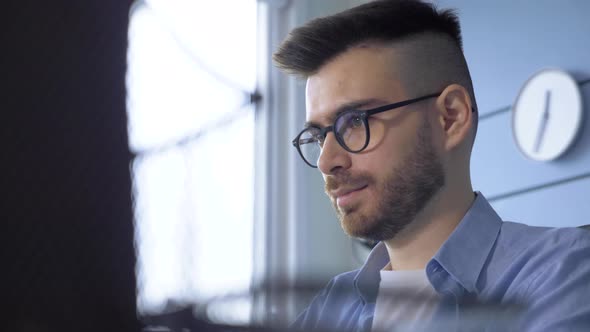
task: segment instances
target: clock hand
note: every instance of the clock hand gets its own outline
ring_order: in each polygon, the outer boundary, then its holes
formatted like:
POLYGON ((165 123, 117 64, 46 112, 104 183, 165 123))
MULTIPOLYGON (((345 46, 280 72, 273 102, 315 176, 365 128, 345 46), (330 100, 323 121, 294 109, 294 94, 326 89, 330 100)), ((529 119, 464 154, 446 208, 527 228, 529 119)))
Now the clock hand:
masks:
POLYGON ((537 153, 539 152, 540 146, 545 133, 547 124, 549 118, 550 100, 551 96, 551 92, 549 89, 547 92, 546 90, 545 106, 544 111, 539 130, 538 129, 537 137, 534 148, 534 152, 537 153))

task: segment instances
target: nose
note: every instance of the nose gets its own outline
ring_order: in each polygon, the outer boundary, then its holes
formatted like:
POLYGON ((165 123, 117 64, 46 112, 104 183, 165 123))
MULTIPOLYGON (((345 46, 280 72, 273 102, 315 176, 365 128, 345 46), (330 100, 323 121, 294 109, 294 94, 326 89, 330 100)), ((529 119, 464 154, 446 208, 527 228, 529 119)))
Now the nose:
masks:
POLYGON ((325 175, 332 175, 341 169, 348 169, 351 165, 351 158, 350 153, 343 148, 338 142, 333 132, 329 132, 326 136, 318 161, 318 169, 325 175))

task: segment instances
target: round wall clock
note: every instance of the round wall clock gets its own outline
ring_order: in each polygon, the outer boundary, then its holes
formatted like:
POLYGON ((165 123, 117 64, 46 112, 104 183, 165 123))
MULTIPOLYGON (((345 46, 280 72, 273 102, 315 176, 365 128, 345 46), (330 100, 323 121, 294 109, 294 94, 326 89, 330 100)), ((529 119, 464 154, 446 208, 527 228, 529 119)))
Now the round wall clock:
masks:
POLYGON ((556 159, 564 153, 574 142, 582 126, 583 116, 582 99, 579 86, 575 80, 566 72, 555 69, 545 69, 533 75, 522 87, 513 106, 512 125, 513 134, 517 145, 521 152, 528 158, 539 161, 547 161, 556 159))

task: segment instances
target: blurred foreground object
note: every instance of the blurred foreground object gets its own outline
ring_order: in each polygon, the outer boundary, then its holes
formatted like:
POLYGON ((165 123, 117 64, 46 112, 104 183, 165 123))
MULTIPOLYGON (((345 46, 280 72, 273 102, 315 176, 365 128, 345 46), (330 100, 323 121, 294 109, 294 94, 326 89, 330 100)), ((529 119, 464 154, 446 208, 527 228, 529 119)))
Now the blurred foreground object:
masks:
POLYGON ((3 142, 2 175, 3 203, 1 219, 3 223, 1 259, 3 307, 2 316, 3 331, 139 331, 140 327, 136 317, 135 280, 135 264, 130 190, 129 157, 125 108, 125 82, 128 14, 131 1, 15 1, 2 2, 2 80, 7 85, 1 92, 0 100, 3 117, 0 133, 3 142))
MULTIPOLYGON (((234 307, 248 301, 255 307, 257 302, 262 299, 299 297, 307 299, 324 286, 314 282, 296 285, 278 284, 261 286, 250 292, 219 297, 200 307, 187 307, 174 309, 169 313, 144 318, 146 326, 144 331, 270 331, 299 331, 289 327, 291 322, 283 318, 273 317, 272 304, 267 303, 259 318, 266 323, 257 323, 251 324, 247 321, 236 320, 234 307)), ((431 320, 412 324, 411 328, 401 322, 394 331, 431 331, 466 330, 478 331, 490 328, 495 331, 518 331, 517 321, 524 307, 519 304, 484 303, 473 301, 456 301, 441 302, 439 314, 431 320)), ((404 303, 419 305, 421 299, 416 297, 414 293, 396 293, 389 294, 404 303)), ((340 326, 327 326, 321 329, 314 329, 310 331, 353 331, 340 326)), ((345 297, 348 291, 352 292, 355 290, 343 290, 338 296, 345 297)))

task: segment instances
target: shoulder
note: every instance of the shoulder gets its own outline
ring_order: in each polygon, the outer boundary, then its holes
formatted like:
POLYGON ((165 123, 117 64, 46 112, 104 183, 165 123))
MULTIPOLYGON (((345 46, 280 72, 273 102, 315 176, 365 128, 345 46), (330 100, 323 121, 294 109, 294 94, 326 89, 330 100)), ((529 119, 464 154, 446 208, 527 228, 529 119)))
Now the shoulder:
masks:
POLYGON ((537 272, 531 277, 531 287, 537 285, 546 284, 548 285, 553 282, 563 284, 576 280, 576 278, 583 277, 586 281, 590 281, 590 231, 577 228, 550 228, 538 230, 532 227, 531 231, 538 234, 529 238, 529 247, 527 251, 532 252, 527 256, 531 257, 531 263, 535 264, 539 267, 537 272))
POLYGON ((590 279, 590 231, 577 228, 559 228, 537 227, 511 222, 504 222, 501 228, 491 253, 487 268, 495 274, 509 277, 511 281, 503 280, 518 288, 519 293, 533 286, 539 280, 541 275, 548 276, 554 273, 553 277, 557 278, 572 273, 586 274, 590 279))
POLYGON ((503 222, 498 237, 496 245, 502 248, 511 248, 513 251, 520 250, 542 249, 536 253, 544 253, 550 246, 553 252, 556 250, 564 252, 577 248, 590 247, 590 231, 584 229, 571 227, 559 228, 530 226, 523 224, 512 222, 503 222))
POLYGON ((524 305, 523 331, 554 331, 571 330, 581 326, 590 326, 590 254, 590 231, 578 228, 559 228, 535 227, 517 223, 503 222, 499 233, 486 266, 484 278, 487 290, 507 300, 515 301, 524 305))
POLYGON ((572 283, 581 278, 590 281, 590 231, 578 228, 558 228, 536 227, 515 223, 505 222, 502 227, 493 252, 493 259, 496 263, 496 267, 513 276, 513 281, 518 281, 520 292, 530 293, 545 287, 554 287, 558 284, 572 283))
MULTIPOLYGON (((520 290, 521 298, 526 306, 527 312, 524 321, 528 331, 546 331, 579 330, 577 328, 590 326, 590 277, 590 231, 576 228, 551 228, 525 227, 517 225, 507 225, 522 235, 521 254, 515 254, 515 257, 522 257, 522 263, 525 279, 520 290)), ((513 239, 512 244, 517 240, 513 239)))

